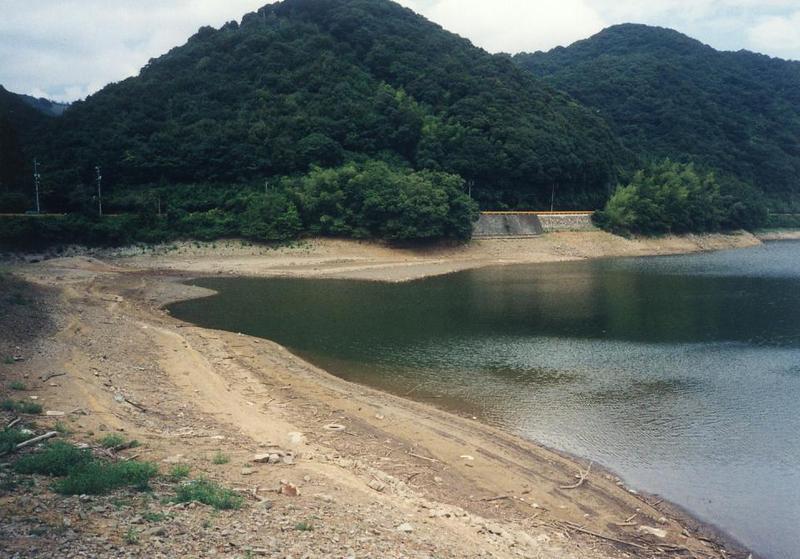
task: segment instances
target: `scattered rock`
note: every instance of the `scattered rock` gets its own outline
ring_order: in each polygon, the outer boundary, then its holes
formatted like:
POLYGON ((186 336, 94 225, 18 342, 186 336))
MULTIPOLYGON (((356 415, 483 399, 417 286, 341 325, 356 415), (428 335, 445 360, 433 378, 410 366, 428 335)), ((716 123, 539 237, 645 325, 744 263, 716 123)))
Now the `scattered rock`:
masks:
POLYGON ((298 487, 291 483, 286 482, 282 482, 280 489, 280 494, 285 496, 292 497, 296 497, 300 495, 300 491, 298 487))
POLYGON ((667 538, 667 530, 662 529, 643 525, 638 528, 639 532, 651 535, 661 539, 667 538))
POLYGON ((175 464, 183 462, 184 455, 182 454, 176 454, 178 455, 171 456, 166 458, 162 460, 162 462, 170 464, 175 464))
POLYGON ((287 444, 289 447, 296 448, 307 444, 307 440, 305 436, 301 433, 297 432, 291 432, 287 434, 287 444))
POLYGON ((145 535, 151 537, 158 537, 166 535, 166 531, 165 527, 161 526, 157 526, 144 531, 145 535))
POLYGON ((246 476, 252 475, 257 472, 256 471, 255 469, 251 468, 242 468, 241 471, 241 475, 246 476))
POLYGON ((378 492, 382 492, 386 489, 386 484, 376 479, 372 479, 368 484, 368 487, 378 492))
POLYGON ((333 424, 324 425, 324 429, 330 431, 343 431, 347 428, 346 427, 340 424, 331 423, 333 424))
POLYGON ((414 530, 413 526, 409 523, 404 523, 400 525, 395 529, 399 532, 406 533, 410 533, 414 531, 414 530))
POLYGON ((60 417, 66 415, 65 412, 61 411, 54 411, 50 410, 52 411, 46 411, 45 415, 49 417, 60 417))

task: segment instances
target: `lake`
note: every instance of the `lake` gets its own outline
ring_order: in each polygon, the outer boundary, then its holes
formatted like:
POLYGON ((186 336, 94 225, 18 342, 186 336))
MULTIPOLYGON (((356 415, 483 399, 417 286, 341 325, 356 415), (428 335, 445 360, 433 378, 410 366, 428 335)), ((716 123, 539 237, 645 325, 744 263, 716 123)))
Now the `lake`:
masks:
POLYGON ((720 527, 768 559, 800 558, 800 242, 777 242, 750 249, 684 256, 601 260, 481 269, 402 284, 331 280, 218 278, 193 282, 220 292, 214 297, 171 305, 173 315, 197 324, 271 339, 342 378, 401 394, 460 412, 561 450, 589 458, 617 472, 629 485, 659 494, 720 527))

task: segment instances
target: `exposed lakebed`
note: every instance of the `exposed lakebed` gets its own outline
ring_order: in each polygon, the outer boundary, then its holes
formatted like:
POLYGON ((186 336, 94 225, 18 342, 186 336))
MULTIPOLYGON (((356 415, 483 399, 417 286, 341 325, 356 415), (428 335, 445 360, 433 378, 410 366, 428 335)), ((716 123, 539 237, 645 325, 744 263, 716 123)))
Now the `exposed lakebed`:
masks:
POLYGON ((486 268, 397 285, 343 280, 214 278, 193 282, 218 291, 218 296, 171 305, 173 315, 203 326, 241 332, 274 340, 338 376, 477 416, 497 426, 563 450, 595 460, 620 474, 631 485, 658 493, 719 526, 769 559, 796 558, 800 547, 800 242, 778 242, 750 249, 687 256, 622 259, 486 268))

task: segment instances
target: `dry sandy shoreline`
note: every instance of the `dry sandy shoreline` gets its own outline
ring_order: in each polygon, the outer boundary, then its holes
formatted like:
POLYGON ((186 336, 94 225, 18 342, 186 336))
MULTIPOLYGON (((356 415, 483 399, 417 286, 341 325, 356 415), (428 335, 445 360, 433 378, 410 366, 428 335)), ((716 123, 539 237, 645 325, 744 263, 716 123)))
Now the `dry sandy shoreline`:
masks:
MULTIPOLYGON (((65 371, 66 377, 37 387, 35 394, 49 411, 81 408, 86 414, 68 418, 78 440, 104 430, 123 430, 144 443, 139 459, 187 463, 197 472, 253 494, 254 508, 224 517, 241 535, 206 528, 201 509, 177 511, 167 542, 155 537, 142 542, 135 554, 243 557, 243 548, 276 557, 471 557, 605 558, 620 557, 748 557, 730 542, 658 498, 628 491, 616 477, 595 467, 578 487, 577 473, 587 471, 588 461, 568 457, 466 418, 341 380, 307 363, 270 341, 184 325, 160 309, 168 302, 203 294, 177 282, 205 274, 349 278, 399 282, 481 266, 652 254, 669 254, 754 246, 760 241, 748 233, 632 241, 598 232, 555 233, 535 239, 477 241, 468 246, 403 251, 367 243, 317 240, 274 250, 231 243, 213 245, 182 245, 136 254, 134 250, 102 254, 102 259, 74 256, 11 266, 12 271, 35 286, 47 321, 36 336, 14 337, 28 317, 11 314, 0 319, 0 353, 24 355, 23 363, 3 370, 4 377, 28 379, 43 369, 65 371), (273 445, 297 453, 293 466, 254 466, 253 454, 273 445), (310 517, 319 528, 299 535, 286 526, 310 517), (274 493, 283 480, 296 484, 302 492, 298 498, 274 493), (221 451, 232 458, 227 466, 214 466, 207 456, 221 451), (269 501, 269 514, 257 508, 269 501)), ((52 541, 52 547, 40 546, 43 555, 57 549, 112 557, 125 553, 120 537, 132 519, 123 517, 110 522, 101 515, 77 515, 82 536, 78 542, 52 541)), ((0 535, 23 551, 31 542, 2 532, 16 529, 11 517, 3 519, 0 535)), ((19 502, 2 498, 3 510, 18 510, 19 502)))

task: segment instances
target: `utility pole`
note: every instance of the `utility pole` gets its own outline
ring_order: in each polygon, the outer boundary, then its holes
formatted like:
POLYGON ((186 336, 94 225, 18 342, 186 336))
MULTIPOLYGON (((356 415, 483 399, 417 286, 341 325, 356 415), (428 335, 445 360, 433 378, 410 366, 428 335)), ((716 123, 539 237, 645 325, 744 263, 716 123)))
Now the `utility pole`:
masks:
POLYGON ((96 166, 95 168, 96 172, 97 190, 98 200, 98 204, 99 216, 103 217, 102 200, 102 194, 101 183, 102 179, 100 167, 96 166))
POLYGON ((556 189, 556 185, 555 181, 552 185, 551 204, 551 206, 550 211, 553 212, 554 211, 555 193, 556 189))
POLYGON ((39 195, 40 187, 40 177, 38 159, 34 158, 34 175, 35 191, 36 213, 40 214, 41 210, 40 205, 40 193, 39 195))

